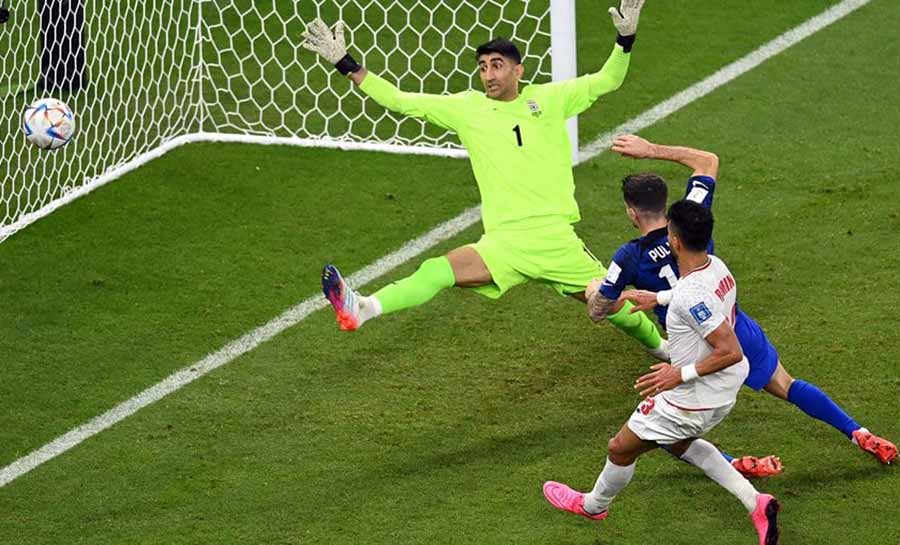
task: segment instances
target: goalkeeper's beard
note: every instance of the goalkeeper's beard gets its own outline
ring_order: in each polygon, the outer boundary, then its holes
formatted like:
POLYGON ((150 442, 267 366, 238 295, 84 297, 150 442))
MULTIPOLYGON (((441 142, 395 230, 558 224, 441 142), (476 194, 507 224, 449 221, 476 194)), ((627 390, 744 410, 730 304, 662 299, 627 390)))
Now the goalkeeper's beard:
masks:
POLYGON ((489 98, 497 100, 510 100, 515 99, 518 94, 518 81, 514 82, 511 84, 505 85, 501 82, 497 81, 485 82, 485 93, 489 98))

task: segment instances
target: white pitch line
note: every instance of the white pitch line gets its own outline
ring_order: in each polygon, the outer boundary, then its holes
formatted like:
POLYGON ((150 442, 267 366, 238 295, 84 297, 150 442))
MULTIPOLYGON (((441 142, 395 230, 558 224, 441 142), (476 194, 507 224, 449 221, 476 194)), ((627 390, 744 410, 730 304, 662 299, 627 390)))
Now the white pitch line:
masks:
MULTIPOLYGON (((82 425, 70 431, 0 470, 0 488, 24 474, 126 418, 208 373, 232 361, 301 321, 314 312, 328 305, 327 300, 320 294, 306 299, 264 325, 245 334, 194 364, 176 372, 162 381, 82 425)), ((473 207, 454 218, 437 226, 424 235, 408 242, 399 249, 384 256, 348 277, 350 285, 362 286, 383 275, 416 256, 459 233, 479 220, 481 207, 473 207)))
MULTIPOLYGON (((194 364, 177 372, 103 414, 72 430, 0 470, 0 487, 4 487, 12 481, 155 402, 210 372, 230 362, 303 320, 313 312, 328 305, 322 295, 315 295, 305 300, 264 325, 245 334, 194 364)), ((824 28, 870 2, 872 0, 846 0, 790 30, 751 53, 633 119, 604 134, 583 148, 579 153, 578 163, 589 160, 606 150, 615 136, 624 132, 637 132, 652 125, 750 70, 805 38, 824 28)), ((480 206, 476 206, 451 219, 351 275, 348 280, 352 285, 363 286, 440 243, 453 237, 477 222, 480 217, 480 206)))

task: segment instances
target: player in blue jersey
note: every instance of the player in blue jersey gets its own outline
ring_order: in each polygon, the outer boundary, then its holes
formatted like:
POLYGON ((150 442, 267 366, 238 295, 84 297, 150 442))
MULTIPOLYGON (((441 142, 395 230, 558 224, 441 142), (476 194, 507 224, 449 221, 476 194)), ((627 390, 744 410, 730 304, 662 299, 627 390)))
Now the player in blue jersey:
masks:
MULTIPOLYGON (((672 257, 667 234, 665 212, 667 197, 667 183, 656 174, 638 174, 624 178, 623 189, 626 211, 634 226, 639 229, 641 236, 621 246, 613 256, 605 280, 593 282, 587 289, 588 309, 593 320, 602 319, 608 312, 616 312, 626 299, 636 303, 635 309, 654 310, 661 324, 665 329, 668 298, 679 277, 677 262, 672 257), (628 284, 638 289, 623 293, 628 284)), ((827 423, 845 435, 855 444, 885 464, 891 463, 897 456, 897 447, 889 441, 875 435, 860 425, 817 386, 792 377, 781 364, 777 352, 759 325, 736 305, 735 332, 751 367, 745 385, 756 391, 763 389, 772 395, 795 405, 808 415, 827 423)), ((685 147, 656 145, 634 135, 625 135, 615 139, 612 150, 624 156, 639 159, 656 159, 677 162, 693 170, 686 189, 685 198, 711 209, 716 187, 719 159, 712 153, 685 147)), ((740 472, 748 476, 762 476, 781 472, 780 464, 775 457, 733 459, 723 453, 740 472)), ((713 245, 711 241, 708 250, 712 253, 713 245)))

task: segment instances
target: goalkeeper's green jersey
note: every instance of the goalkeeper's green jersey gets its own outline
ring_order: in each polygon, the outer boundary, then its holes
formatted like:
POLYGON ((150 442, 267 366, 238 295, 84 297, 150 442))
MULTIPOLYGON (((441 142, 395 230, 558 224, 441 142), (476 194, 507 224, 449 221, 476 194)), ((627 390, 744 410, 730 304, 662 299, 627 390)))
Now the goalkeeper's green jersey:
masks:
POLYGON ((401 92, 397 87, 371 72, 366 76, 359 88, 384 107, 408 116, 416 117, 455 132, 468 152, 482 200, 482 219, 486 233, 498 229, 525 229, 562 222, 573 223, 581 219, 574 193, 570 142, 565 120, 589 108, 598 97, 620 87, 627 72, 630 56, 617 44, 600 72, 565 81, 525 86, 515 100, 506 102, 488 98, 483 92, 469 91, 446 95, 401 92))

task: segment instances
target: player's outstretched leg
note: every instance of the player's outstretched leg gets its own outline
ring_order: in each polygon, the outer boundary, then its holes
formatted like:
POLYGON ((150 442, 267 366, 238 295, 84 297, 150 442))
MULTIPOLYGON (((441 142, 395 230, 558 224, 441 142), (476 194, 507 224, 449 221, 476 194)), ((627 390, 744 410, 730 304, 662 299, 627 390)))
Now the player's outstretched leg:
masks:
MULTIPOLYGON (((779 457, 774 455, 769 455, 764 457, 746 456, 735 458, 725 452, 720 450, 721 456, 744 477, 748 479, 767 477, 781 474, 784 470, 783 466, 779 457)), ((669 446, 662 446, 663 449, 674 455, 669 446)), ((677 456, 675 457, 686 461, 677 456)))
POLYGON ((379 301, 380 313, 386 314, 424 304, 429 301, 442 290, 454 286, 456 282, 454 271, 449 259, 445 256, 425 260, 414 274, 390 284, 377 291, 371 298, 379 301))
POLYGON ((613 314, 608 315, 607 319, 615 326, 641 343, 650 354, 661 361, 669 361, 668 343, 661 336, 655 325, 644 312, 630 312, 634 305, 630 302, 625 302, 621 309, 613 314))
POLYGON ((842 433, 866 452, 871 454, 882 463, 889 464, 897 458, 897 447, 889 441, 873 434, 863 427, 816 385, 791 377, 779 362, 770 382, 764 389, 771 394, 792 403, 808 415, 830 425, 842 433))
POLYGON ((340 328, 347 331, 355 330, 368 320, 381 315, 423 304, 435 296, 438 292, 455 284, 455 278, 453 270, 448 259, 444 256, 425 260, 416 272, 405 278, 386 286, 371 296, 362 296, 348 286, 335 266, 329 264, 323 269, 322 278, 323 293, 335 310, 340 328))

